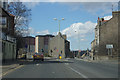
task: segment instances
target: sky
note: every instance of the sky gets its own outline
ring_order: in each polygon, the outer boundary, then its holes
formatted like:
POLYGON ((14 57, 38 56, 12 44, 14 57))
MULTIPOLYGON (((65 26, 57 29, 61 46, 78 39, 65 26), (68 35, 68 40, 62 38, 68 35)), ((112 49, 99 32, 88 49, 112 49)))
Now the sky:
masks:
POLYGON ((108 19, 112 18, 112 4, 113 6, 113 11, 116 11, 117 9, 117 2, 54 2, 54 0, 52 0, 48 2, 24 2, 25 5, 32 10, 32 17, 31 15, 32 20, 29 25, 29 31, 31 36, 42 35, 48 34, 57 35, 58 31, 59 31, 59 27, 58 20, 60 20, 60 32, 67 35, 67 40, 70 41, 70 49, 73 50, 82 50, 91 49, 91 43, 94 39, 95 35, 94 33, 94 29, 97 24, 97 21, 98 17, 103 18, 104 16, 105 20, 110 20, 108 19), (57 20, 54 20, 54 18, 57 18, 57 20), (64 18, 64 20, 61 19, 64 18))

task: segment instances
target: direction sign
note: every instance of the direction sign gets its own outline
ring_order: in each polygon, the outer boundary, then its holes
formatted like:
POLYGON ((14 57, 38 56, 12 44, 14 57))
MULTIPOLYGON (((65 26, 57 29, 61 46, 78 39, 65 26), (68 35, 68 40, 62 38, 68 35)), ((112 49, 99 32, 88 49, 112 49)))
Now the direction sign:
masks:
POLYGON ((113 45, 111 44, 107 44, 106 47, 108 49, 113 48, 113 45))

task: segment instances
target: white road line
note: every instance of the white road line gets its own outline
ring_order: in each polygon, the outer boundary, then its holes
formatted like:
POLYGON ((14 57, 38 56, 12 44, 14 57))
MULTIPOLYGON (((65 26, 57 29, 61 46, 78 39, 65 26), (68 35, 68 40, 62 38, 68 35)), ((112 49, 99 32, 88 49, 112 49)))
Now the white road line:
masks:
POLYGON ((69 63, 65 63, 65 65, 69 65, 69 63))
POLYGON ((56 72, 51 72, 54 74, 56 72))
POLYGON ((35 64, 38 66, 40 64, 35 64))
POLYGON ((78 74, 84 78, 89 78, 76 70, 70 67, 69 68, 78 74))

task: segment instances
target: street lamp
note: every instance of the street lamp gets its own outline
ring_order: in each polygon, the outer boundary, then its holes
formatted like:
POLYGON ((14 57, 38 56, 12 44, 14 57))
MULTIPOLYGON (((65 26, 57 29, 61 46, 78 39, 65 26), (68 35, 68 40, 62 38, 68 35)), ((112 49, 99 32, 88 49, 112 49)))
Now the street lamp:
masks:
MULTIPOLYGON (((60 32, 60 21, 63 20, 64 20, 64 18, 60 18, 62 19, 58 20, 59 28, 59 34, 60 32)), ((59 50, 60 48, 60 37, 58 40, 58 48, 59 50)), ((57 18, 54 18, 54 20, 57 20, 57 18)), ((60 50, 58 52, 58 56, 60 52, 60 50)))
MULTIPOLYGON (((77 43, 79 43, 78 48, 79 46, 78 50, 79 48, 78 53, 78 58, 80 55, 80 38, 79 40, 80 34, 80 27, 78 33, 78 38, 79 42, 77 43)), ((76 30, 75 32, 77 32, 76 30)))
MULTIPOLYGON (((65 19, 63 18, 60 20, 58 20, 59 26, 59 33, 60 31, 60 21, 65 19)), ((57 18, 54 18, 54 20, 57 20, 57 18)))

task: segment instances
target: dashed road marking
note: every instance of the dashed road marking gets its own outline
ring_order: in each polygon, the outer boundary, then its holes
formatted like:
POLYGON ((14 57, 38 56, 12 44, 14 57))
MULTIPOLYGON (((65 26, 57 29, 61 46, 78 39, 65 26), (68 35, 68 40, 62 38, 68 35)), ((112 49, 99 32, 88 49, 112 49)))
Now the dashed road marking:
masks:
POLYGON ((88 77, 74 69, 70 67, 67 68, 69 68, 78 74, 84 78, 88 78, 88 77))
POLYGON ((38 66, 40 64, 35 64, 38 66))
POLYGON ((54 74, 56 72, 51 72, 54 74))
POLYGON ((65 65, 69 65, 69 63, 65 63, 65 65))
MULTIPOLYGON (((84 78, 87 78, 85 79, 89 80, 88 77, 81 73, 69 66, 68 67, 68 68, 75 72, 84 78)), ((69 65, 69 63, 65 63, 65 65, 69 65)))

